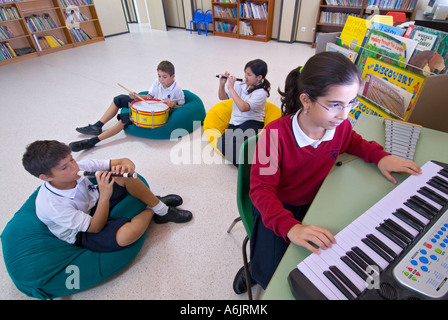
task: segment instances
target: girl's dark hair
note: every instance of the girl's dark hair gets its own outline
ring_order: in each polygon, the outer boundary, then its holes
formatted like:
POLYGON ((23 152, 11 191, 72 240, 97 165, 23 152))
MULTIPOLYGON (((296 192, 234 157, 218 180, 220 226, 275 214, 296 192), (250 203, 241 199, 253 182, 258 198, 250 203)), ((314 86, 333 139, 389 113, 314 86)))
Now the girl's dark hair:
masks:
POLYGON ((303 107, 299 97, 303 93, 308 94, 311 99, 315 100, 319 97, 326 95, 331 86, 351 84, 356 81, 360 81, 357 67, 348 58, 341 54, 336 52, 322 52, 315 55, 308 60, 304 67, 299 67, 291 71, 288 75, 285 82, 285 89, 283 93, 280 89, 278 91, 281 96, 281 103, 282 114, 286 115, 294 113, 303 107))
POLYGON ((248 90, 248 93, 250 93, 257 89, 262 88, 267 92, 267 97, 271 96, 269 90, 270 92, 271 85, 269 81, 265 78, 267 74, 268 70, 268 68, 267 63, 260 59, 254 59, 256 60, 249 61, 246 65, 244 69, 250 68, 255 75, 257 76, 261 75, 263 78, 261 82, 257 85, 253 87, 248 90))
POLYGON ((66 145, 60 142, 53 140, 38 140, 28 145, 24 154, 22 158, 22 163, 25 169, 31 174, 39 178, 40 174, 51 175, 51 170, 59 164, 59 162, 70 154, 71 154, 71 149, 66 145))

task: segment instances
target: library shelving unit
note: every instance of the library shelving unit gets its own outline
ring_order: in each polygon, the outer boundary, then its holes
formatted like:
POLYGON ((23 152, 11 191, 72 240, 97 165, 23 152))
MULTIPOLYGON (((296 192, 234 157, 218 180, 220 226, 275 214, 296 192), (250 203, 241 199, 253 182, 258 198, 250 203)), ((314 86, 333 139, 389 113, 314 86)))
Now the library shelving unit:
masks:
POLYGON ((348 15, 354 15, 361 18, 365 18, 370 15, 375 14, 384 15, 389 12, 404 12, 408 21, 409 21, 414 11, 417 0, 396 1, 378 0, 320 0, 319 8, 316 22, 314 40, 311 46, 316 47, 316 38, 318 33, 338 32, 342 31, 345 22, 348 15))
POLYGON ((240 0, 212 0, 213 30, 214 35, 236 38, 268 42, 271 38, 273 17, 274 5, 274 0, 258 0, 254 1, 240 0))
POLYGON ((95 7, 92 0, 0 0, 0 66, 34 57, 48 54, 82 45, 104 40, 104 38, 95 7))

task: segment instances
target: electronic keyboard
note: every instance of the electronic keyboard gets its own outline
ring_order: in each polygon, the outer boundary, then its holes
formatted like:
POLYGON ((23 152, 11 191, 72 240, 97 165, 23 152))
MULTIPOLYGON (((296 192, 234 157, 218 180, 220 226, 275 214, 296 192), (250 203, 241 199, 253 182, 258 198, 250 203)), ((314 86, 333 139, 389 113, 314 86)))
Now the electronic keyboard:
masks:
POLYGON ((390 300, 407 299, 448 299, 448 165, 434 161, 428 161, 422 168, 422 175, 410 176, 378 202, 338 233, 335 237, 337 243, 318 254, 313 253, 303 260, 289 275, 288 279, 292 292, 296 299, 321 299, 325 300, 384 299, 390 300))

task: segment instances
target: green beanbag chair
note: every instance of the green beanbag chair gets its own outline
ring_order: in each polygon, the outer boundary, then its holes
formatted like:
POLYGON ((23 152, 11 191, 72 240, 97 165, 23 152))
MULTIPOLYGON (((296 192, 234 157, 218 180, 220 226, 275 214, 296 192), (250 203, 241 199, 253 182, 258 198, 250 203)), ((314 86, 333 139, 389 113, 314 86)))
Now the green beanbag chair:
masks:
MULTIPOLYGON (((131 245, 119 251, 104 253, 95 252, 69 244, 55 237, 49 230, 46 225, 39 220, 35 211, 35 202, 40 186, 29 198, 8 223, 2 233, 1 238, 4 259, 7 271, 16 287, 25 295, 39 299, 52 299, 72 294, 92 287, 104 281, 117 273, 125 267, 136 257, 144 242, 146 233, 138 240, 131 245)), ((146 204, 128 194, 124 199, 113 208, 110 215, 114 217, 123 217, 132 218, 138 214, 146 208, 146 204)), ((146 185, 144 178, 140 177, 146 185)))
MULTIPOLYGON (((155 129, 140 127, 133 124, 128 125, 124 130, 128 133, 135 136, 152 139, 169 139, 171 138, 176 139, 190 133, 201 125, 205 119, 206 113, 202 100, 195 94, 187 90, 183 90, 185 97, 185 104, 182 106, 170 111, 168 122, 164 125, 155 129), (173 137, 171 137, 173 130, 176 130, 173 137)), ((130 113, 129 108, 122 108, 121 113, 130 113)), ((149 94, 146 90, 145 92, 140 92, 140 94, 149 94)))
MULTIPOLYGON (((221 151, 217 147, 218 138, 222 136, 227 128, 228 128, 231 116, 232 111, 233 99, 228 99, 220 102, 213 106, 208 112, 204 121, 204 133, 212 147, 216 150, 215 151, 222 155, 221 151)), ((277 119, 281 117, 281 110, 275 105, 267 101, 265 108, 265 116, 264 127, 272 121, 277 119)))

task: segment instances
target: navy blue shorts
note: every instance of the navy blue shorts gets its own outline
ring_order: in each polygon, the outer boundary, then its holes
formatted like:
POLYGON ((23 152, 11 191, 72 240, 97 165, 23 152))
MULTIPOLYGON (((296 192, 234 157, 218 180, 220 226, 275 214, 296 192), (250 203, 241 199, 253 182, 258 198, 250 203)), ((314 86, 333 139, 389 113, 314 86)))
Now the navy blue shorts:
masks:
MULTIPOLYGON (((98 252, 110 252, 117 251, 123 248, 116 243, 116 231, 131 219, 121 217, 117 218, 113 218, 109 217, 103 229, 99 233, 87 232, 78 232, 74 245, 98 252)), ((128 194, 126 188, 123 187, 115 183, 112 195, 109 202, 109 208, 111 211, 116 204, 117 204, 128 194)), ((91 211, 91 215, 96 211, 96 206, 91 211)))
MULTIPOLYGON (((130 104, 133 100, 127 95, 120 95, 115 97, 114 97, 113 101, 115 105, 116 105, 118 109, 125 108, 129 108, 130 104)), ((128 113, 119 114, 117 115, 117 119, 127 126, 131 123, 130 114, 128 113)))

